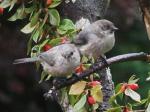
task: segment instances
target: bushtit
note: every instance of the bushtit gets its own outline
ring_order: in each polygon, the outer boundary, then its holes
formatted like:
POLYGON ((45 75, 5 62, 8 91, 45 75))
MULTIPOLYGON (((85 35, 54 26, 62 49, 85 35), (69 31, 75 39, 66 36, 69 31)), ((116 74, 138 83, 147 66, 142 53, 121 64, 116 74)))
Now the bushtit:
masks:
POLYGON ((45 52, 39 54, 37 57, 29 58, 18 59, 14 61, 14 64, 26 63, 31 62, 40 62, 43 67, 44 71, 45 71, 53 76, 60 77, 66 77, 73 72, 73 71, 76 67, 80 65, 80 52, 79 52, 77 47, 73 44, 62 44, 57 46, 56 46, 52 48, 45 52))
POLYGON ((79 33, 73 40, 73 42, 79 49, 82 55, 88 56, 89 58, 94 57, 92 58, 96 59, 100 56, 112 49, 115 43, 115 38, 114 34, 115 30, 119 29, 117 28, 116 28, 112 22, 108 21, 109 20, 101 19, 103 20, 99 20, 87 26, 81 31, 79 33))

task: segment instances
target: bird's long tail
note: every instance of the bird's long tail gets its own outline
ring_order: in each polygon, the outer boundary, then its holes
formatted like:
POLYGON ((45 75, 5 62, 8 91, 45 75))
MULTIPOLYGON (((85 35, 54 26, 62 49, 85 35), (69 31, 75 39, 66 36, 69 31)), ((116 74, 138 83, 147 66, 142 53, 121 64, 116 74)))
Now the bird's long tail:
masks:
POLYGON ((18 59, 14 60, 13 64, 17 64, 26 63, 30 63, 34 62, 39 61, 39 58, 37 57, 33 57, 35 58, 26 58, 18 59))

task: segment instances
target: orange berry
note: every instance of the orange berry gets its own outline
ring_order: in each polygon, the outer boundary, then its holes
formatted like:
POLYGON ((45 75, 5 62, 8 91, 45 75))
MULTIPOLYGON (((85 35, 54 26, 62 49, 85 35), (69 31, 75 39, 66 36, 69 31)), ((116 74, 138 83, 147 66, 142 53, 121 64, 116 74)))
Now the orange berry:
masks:
POLYGON ((51 5, 52 4, 52 0, 47 0, 46 3, 47 5, 51 5))
POLYGON ((82 73, 84 71, 84 67, 83 64, 80 64, 75 70, 76 73, 82 73))

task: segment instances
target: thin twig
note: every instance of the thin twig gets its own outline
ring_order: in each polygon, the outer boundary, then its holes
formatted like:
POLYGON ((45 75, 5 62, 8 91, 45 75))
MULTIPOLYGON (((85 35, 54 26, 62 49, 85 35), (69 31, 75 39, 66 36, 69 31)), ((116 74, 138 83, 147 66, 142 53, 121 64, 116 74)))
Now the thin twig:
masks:
POLYGON ((62 88, 73 84, 77 82, 78 81, 79 81, 93 73, 103 69, 115 63, 130 61, 150 61, 150 55, 146 53, 141 52, 139 53, 132 53, 120 55, 110 58, 106 60, 107 62, 108 63, 103 62, 99 62, 94 64, 88 69, 86 70, 82 73, 77 76, 79 77, 71 77, 67 79, 67 81, 61 83, 57 83, 54 85, 57 90, 62 88))

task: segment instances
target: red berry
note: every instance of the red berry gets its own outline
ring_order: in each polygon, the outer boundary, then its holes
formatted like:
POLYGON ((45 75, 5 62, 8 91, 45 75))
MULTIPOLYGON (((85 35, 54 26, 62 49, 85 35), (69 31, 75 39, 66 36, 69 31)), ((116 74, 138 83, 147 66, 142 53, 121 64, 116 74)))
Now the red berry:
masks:
POLYGON ((4 10, 4 8, 0 8, 0 14, 3 14, 4 10))
POLYGON ((76 73, 82 73, 84 71, 84 67, 83 64, 80 64, 75 70, 76 73))
POLYGON ((52 4, 52 0, 47 0, 46 3, 47 5, 51 5, 52 4))
POLYGON ((52 46, 48 44, 46 44, 45 46, 44 44, 43 50, 46 51, 52 48, 52 46))
POLYGON ((89 82, 88 85, 89 86, 93 87, 101 83, 98 81, 91 81, 93 82, 89 82))
POLYGON ((92 105, 96 103, 95 98, 94 100, 93 96, 88 96, 87 100, 89 105, 92 105))
POLYGON ((139 88, 138 84, 128 84, 127 87, 133 90, 137 90, 139 88))

